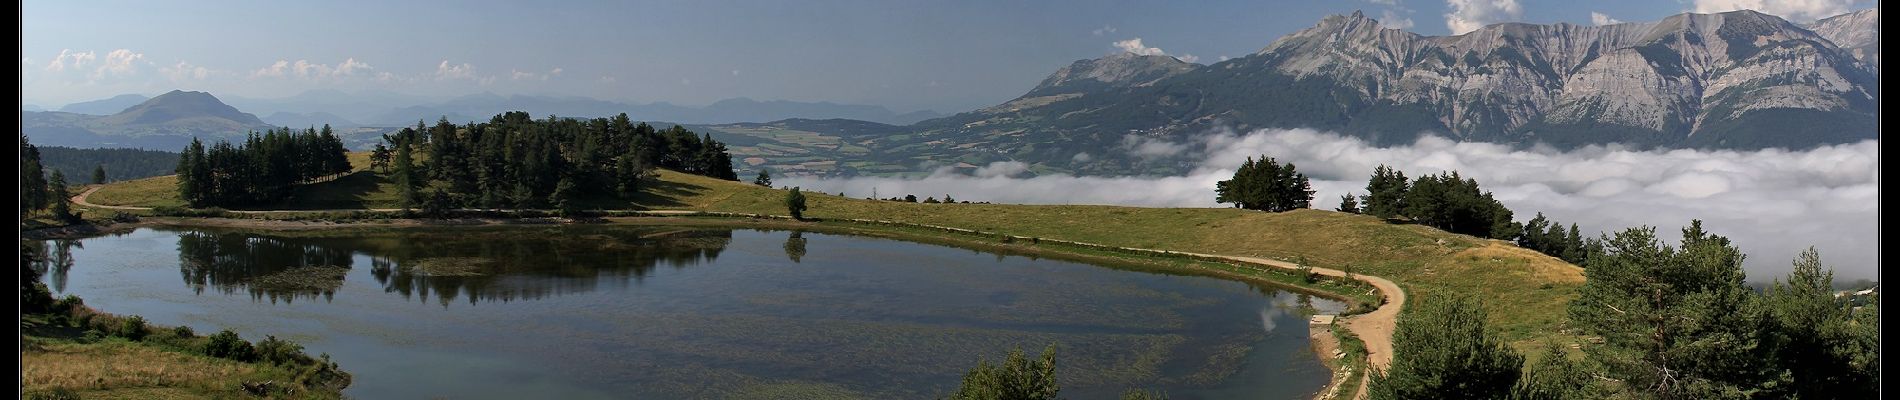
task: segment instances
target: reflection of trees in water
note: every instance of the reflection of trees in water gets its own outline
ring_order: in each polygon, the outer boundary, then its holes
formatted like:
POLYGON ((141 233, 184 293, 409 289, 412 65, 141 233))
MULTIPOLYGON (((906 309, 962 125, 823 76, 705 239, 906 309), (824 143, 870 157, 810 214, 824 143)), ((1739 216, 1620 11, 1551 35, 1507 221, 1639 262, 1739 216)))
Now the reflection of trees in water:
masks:
POLYGON ((623 285, 641 280, 661 265, 681 268, 715 260, 732 239, 731 230, 655 232, 651 230, 568 228, 551 230, 508 229, 407 231, 327 237, 291 237, 252 232, 181 231, 178 244, 184 281, 200 294, 207 286, 228 294, 245 289, 257 299, 282 300, 320 295, 331 299, 344 278, 312 272, 328 266, 352 267, 354 254, 368 255, 370 276, 387 292, 426 301, 433 298, 444 304, 465 297, 471 304, 484 300, 540 299, 553 295, 593 291, 603 283, 623 285))
POLYGON ((239 233, 219 233, 196 231, 182 231, 179 236, 179 251, 181 274, 186 284, 201 295, 207 286, 227 295, 245 289, 255 300, 290 301, 297 297, 315 298, 320 295, 327 300, 332 298, 341 278, 314 278, 294 270, 316 267, 350 267, 352 253, 349 249, 312 243, 304 240, 239 233), (273 278, 268 285, 257 283, 260 279, 273 278), (300 280, 285 277, 306 277, 300 280))
POLYGON ((715 260, 731 240, 731 231, 680 231, 656 233, 638 230, 599 230, 545 235, 524 231, 473 232, 468 234, 422 234, 402 237, 402 244, 387 251, 372 253, 371 274, 387 291, 422 300, 433 297, 445 305, 459 298, 467 298, 469 303, 539 299, 554 295, 592 291, 604 283, 621 285, 642 280, 661 264, 681 268, 715 260))
POLYGON ((806 256, 806 247, 807 241, 802 235, 803 231, 792 231, 783 246, 788 258, 795 263, 799 263, 802 257, 806 256))
POLYGON ((31 267, 42 276, 45 283, 55 292, 64 292, 67 275, 74 263, 71 252, 73 248, 84 248, 83 243, 77 240, 65 239, 57 239, 44 241, 33 241, 26 244, 42 256, 32 262, 31 267))

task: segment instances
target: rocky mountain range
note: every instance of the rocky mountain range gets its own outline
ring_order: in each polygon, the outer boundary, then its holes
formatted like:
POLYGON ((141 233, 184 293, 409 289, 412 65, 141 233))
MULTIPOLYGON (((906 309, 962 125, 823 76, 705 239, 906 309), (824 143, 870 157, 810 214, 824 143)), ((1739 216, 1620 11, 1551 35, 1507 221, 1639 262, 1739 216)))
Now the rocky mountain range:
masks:
POLYGON ((1528 146, 1541 143, 1563 148, 1614 143, 1643 147, 1749 149, 1805 148, 1877 137, 1878 41, 1876 13, 1872 10, 1825 19, 1806 27, 1754 11, 1674 15, 1658 21, 1604 25, 1502 23, 1456 36, 1426 36, 1387 27, 1361 13, 1326 17, 1311 27, 1278 39, 1253 54, 1209 65, 1189 64, 1169 57, 1122 54, 1076 62, 1057 71, 1023 96, 999 105, 912 125, 908 133, 854 143, 880 152, 885 159, 972 164, 1006 160, 1029 162, 1039 170, 1104 174, 1177 173, 1192 163, 1157 161, 1127 154, 1128 143, 1155 140, 1185 142, 1212 129, 1311 128, 1339 132, 1382 145, 1409 144, 1423 132, 1460 140, 1528 146))

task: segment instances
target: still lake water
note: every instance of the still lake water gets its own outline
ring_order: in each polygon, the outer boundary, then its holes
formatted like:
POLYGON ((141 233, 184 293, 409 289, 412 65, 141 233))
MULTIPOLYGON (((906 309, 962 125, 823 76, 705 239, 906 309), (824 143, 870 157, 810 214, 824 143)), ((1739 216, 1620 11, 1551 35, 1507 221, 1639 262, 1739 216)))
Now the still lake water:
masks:
POLYGON ((112 313, 141 315, 158 325, 188 325, 205 335, 228 327, 254 341, 268 334, 297 340, 312 354, 328 353, 355 379, 344 394, 359 398, 932 398, 948 394, 979 358, 998 361, 1011 348, 1021 347, 1032 356, 1054 342, 1062 394, 1069 398, 1110 398, 1129 387, 1165 390, 1173 399, 1308 398, 1328 381, 1328 372, 1311 353, 1303 310, 1335 313, 1342 304, 1263 286, 1206 277, 1169 275, 891 240, 804 232, 613 226, 542 226, 300 232, 157 228, 73 241, 48 241, 47 284, 58 293, 80 295, 88 305, 112 313))

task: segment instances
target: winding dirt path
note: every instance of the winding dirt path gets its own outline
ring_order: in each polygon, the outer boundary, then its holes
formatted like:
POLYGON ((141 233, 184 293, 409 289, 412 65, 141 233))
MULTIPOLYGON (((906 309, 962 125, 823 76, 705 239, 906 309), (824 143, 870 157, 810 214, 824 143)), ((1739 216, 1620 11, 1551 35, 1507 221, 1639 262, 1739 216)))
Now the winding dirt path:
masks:
MULTIPOLYGON (((1406 294, 1398 284, 1380 277, 1361 274, 1350 274, 1350 278, 1370 284, 1384 296, 1384 302, 1373 311, 1340 319, 1340 323, 1364 342, 1368 353, 1368 370, 1363 372, 1355 399, 1366 399, 1371 370, 1383 370, 1388 368, 1393 358, 1391 338, 1394 332, 1397 317, 1406 302, 1406 294)), ((1257 257, 1235 256, 1124 247, 1043 238, 1039 239, 1085 246, 1118 248, 1124 250, 1220 259, 1297 271, 1301 266, 1291 262, 1257 257)), ((790 218, 785 216, 758 214, 707 212, 683 210, 654 210, 650 211, 636 211, 637 214, 672 216, 700 214, 774 218, 790 218)), ((95 208, 121 210, 152 210, 149 207, 111 206, 94 204, 87 201, 87 197, 103 186, 95 186, 70 199, 76 204, 95 208)), ((332 210, 270 210, 230 211, 235 213, 258 214, 304 212, 341 212, 364 211, 393 212, 399 209, 336 209, 332 210)), ((995 234, 959 228, 879 220, 844 219, 853 222, 914 226, 978 234, 995 234)), ((1333 277, 1349 277, 1345 271, 1313 266, 1312 271, 1321 275, 1333 277)))

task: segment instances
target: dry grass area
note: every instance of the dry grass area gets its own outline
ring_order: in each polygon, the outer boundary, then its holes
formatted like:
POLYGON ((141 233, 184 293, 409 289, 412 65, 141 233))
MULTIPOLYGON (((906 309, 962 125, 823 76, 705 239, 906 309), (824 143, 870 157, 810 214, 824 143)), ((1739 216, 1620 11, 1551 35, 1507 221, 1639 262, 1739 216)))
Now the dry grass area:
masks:
POLYGON ((84 398, 126 398, 149 399, 227 397, 247 396, 238 386, 248 377, 260 375, 259 369, 254 365, 169 351, 122 341, 111 340, 87 344, 46 340, 29 337, 23 345, 21 356, 21 381, 23 393, 65 388, 74 391, 84 398))

